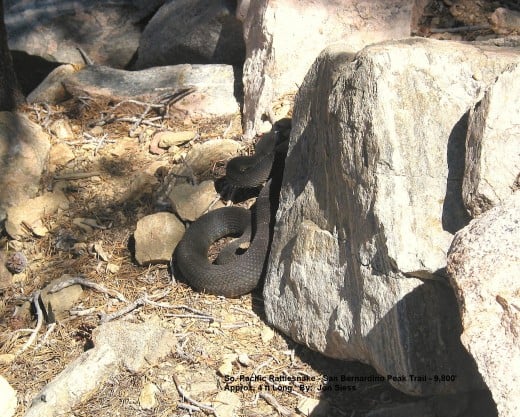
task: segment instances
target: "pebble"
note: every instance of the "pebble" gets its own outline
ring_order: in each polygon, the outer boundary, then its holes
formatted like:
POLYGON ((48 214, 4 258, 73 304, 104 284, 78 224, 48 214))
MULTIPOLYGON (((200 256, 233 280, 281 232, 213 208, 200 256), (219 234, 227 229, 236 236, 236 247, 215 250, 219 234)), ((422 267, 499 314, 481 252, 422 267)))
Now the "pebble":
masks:
POLYGON ((71 127, 69 122, 64 119, 58 119, 53 122, 50 126, 50 130, 58 139, 62 140, 66 140, 66 141, 74 139, 74 134, 71 127))
POLYGON ((21 252, 17 251, 8 257, 6 262, 6 266, 9 271, 14 274, 22 273, 27 266, 27 259, 25 255, 21 252))
POLYGON ((159 391, 159 388, 155 384, 151 383, 146 383, 141 391, 139 398, 139 402, 141 409, 146 410, 150 410, 157 406, 157 400, 156 395, 159 391))
POLYGON ((167 149, 173 146, 176 146, 184 144, 192 140, 197 137, 197 132, 193 131, 181 131, 177 132, 167 131, 158 132, 154 135, 154 139, 156 139, 159 147, 167 149))

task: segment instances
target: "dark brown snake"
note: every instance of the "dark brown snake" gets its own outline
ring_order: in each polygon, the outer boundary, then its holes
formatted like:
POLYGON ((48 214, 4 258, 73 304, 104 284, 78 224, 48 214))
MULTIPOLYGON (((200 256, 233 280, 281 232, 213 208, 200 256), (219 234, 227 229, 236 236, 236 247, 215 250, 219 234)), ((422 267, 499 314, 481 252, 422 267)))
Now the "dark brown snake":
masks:
POLYGON ((285 142, 281 141, 277 130, 274 135, 265 135, 257 144, 254 155, 234 158, 228 162, 226 169, 226 179, 233 187, 256 187, 270 178, 261 191, 252 210, 236 207, 225 207, 208 212, 190 225, 175 251, 172 260, 172 269, 176 267, 188 283, 196 290, 226 297, 237 297, 253 290, 258 286, 265 272, 270 247, 283 171, 287 138, 284 134, 285 142), (213 263, 208 260, 208 251, 211 245, 220 238, 228 236, 239 236, 251 229, 251 239, 249 247, 243 254, 231 257, 229 262, 222 264, 213 263))

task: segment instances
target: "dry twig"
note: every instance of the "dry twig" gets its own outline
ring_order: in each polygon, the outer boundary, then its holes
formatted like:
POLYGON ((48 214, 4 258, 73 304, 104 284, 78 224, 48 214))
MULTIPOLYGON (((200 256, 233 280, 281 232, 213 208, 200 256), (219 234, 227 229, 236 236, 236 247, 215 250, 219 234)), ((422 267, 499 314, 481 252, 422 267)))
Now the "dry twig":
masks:
POLYGON ((201 409, 208 411, 216 415, 216 411, 214 407, 210 406, 207 405, 197 401, 189 396, 180 385, 179 381, 175 373, 172 373, 172 377, 180 396, 184 399, 188 401, 190 403, 201 409))
POLYGON ((432 33, 454 33, 458 32, 475 31, 481 30, 490 29, 490 26, 486 24, 482 25, 466 26, 453 27, 449 28, 434 28, 428 29, 432 33))
POLYGON ((101 319, 102 322, 110 321, 120 317, 136 309, 145 305, 149 305, 154 307, 172 309, 185 309, 194 313, 195 314, 167 314, 166 317, 196 318, 195 319, 209 320, 211 322, 219 321, 219 320, 205 313, 184 305, 179 305, 177 306, 166 303, 160 303, 156 301, 165 297, 170 291, 169 289, 162 293, 150 296, 146 294, 136 300, 119 311, 109 314, 102 314, 101 319))
POLYGON ((115 290, 108 289, 101 285, 93 282, 81 276, 74 276, 70 278, 54 285, 49 289, 49 294, 55 293, 67 287, 74 285, 79 284, 83 286, 91 288, 97 291, 108 295, 114 297, 123 302, 129 302, 122 294, 115 290))
POLYGON ((276 399, 274 396, 265 392, 260 392, 259 395, 262 398, 269 404, 280 414, 283 416, 290 416, 294 413, 291 410, 286 407, 282 406, 276 399))
POLYGON ((83 179, 95 176, 100 176, 102 173, 99 171, 92 171, 90 172, 79 172, 65 173, 61 175, 57 175, 53 176, 54 180, 74 180, 83 179))
POLYGON ((40 330, 43 323, 44 318, 43 317, 43 313, 39 304, 40 296, 40 290, 37 290, 32 297, 32 301, 34 305, 36 311, 37 317, 37 323, 29 338, 19 351, 18 350, 17 355, 22 353, 29 348, 34 341, 37 335, 40 330))

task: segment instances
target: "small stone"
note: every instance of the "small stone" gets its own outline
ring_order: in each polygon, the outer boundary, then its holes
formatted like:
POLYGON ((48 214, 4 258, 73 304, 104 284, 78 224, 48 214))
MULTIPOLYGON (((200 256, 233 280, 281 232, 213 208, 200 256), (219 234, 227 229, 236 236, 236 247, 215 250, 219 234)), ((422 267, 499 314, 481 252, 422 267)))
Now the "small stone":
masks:
POLYGON ((226 354, 224 355, 223 356, 223 361, 221 365, 218 369, 218 373, 222 376, 224 376, 231 375, 233 371, 233 361, 235 361, 238 355, 234 354, 226 354))
POLYGON ((122 157, 128 154, 128 153, 136 150, 138 146, 138 142, 133 138, 128 137, 119 138, 114 145, 110 147, 109 151, 112 156, 122 157))
POLYGON ((58 143, 51 148, 49 155, 49 169, 51 172, 56 170, 58 167, 62 167, 66 165, 75 158, 75 155, 68 145, 64 143, 58 143))
POLYGON ((251 365, 252 363, 251 359, 249 358, 247 354, 239 354, 238 359, 238 361, 241 365, 246 366, 246 367, 251 365))
POLYGON ((71 276, 66 274, 52 281, 42 290, 41 295, 42 302, 46 309, 49 309, 49 304, 56 320, 61 320, 65 318, 69 315, 68 311, 74 306, 83 294, 82 286, 78 284, 66 287, 54 293, 49 294, 49 290, 56 285, 71 278, 71 276))
POLYGON ((321 404, 320 400, 312 398, 302 398, 298 403, 297 407, 297 411, 298 411, 305 416, 320 416, 324 415, 324 409, 325 407, 321 404))
POLYGON ((274 331, 269 327, 265 326, 261 332, 261 334, 260 334, 262 342, 265 344, 272 340, 275 335, 274 331))
POLYGON ((156 132, 154 139, 156 139, 159 147, 167 149, 172 146, 176 146, 181 145, 190 141, 197 137, 197 132, 193 131, 181 131, 177 132, 167 131, 156 132))
POLYGON ((5 365, 12 363, 16 357, 16 355, 14 354, 0 354, 0 364, 7 364, 5 365))
POLYGON ((241 406, 241 402, 239 397, 234 393, 227 391, 220 391, 212 402, 212 404, 215 409, 217 414, 221 417, 234 417, 237 409, 241 406))
POLYGON ((95 126, 90 130, 90 134, 94 136, 102 136, 104 132, 104 129, 100 126, 95 126))
POLYGON ((27 266, 27 259, 25 255, 21 252, 15 252, 7 258, 6 265, 7 268, 11 273, 16 274, 23 272, 24 270, 27 266))
POLYGON ((185 160, 187 168, 186 168, 180 173, 196 175, 209 171, 213 168, 216 162, 226 161, 237 155, 242 146, 241 143, 230 139, 212 139, 200 144, 195 144, 186 156, 185 160))
POLYGON ((34 224, 38 226, 37 222, 41 220, 44 216, 48 216, 55 213, 60 209, 67 209, 69 204, 67 197, 58 189, 51 193, 47 193, 35 198, 26 200, 16 206, 7 208, 7 219, 5 225, 6 230, 10 236, 16 239, 27 235, 27 225, 29 228, 34 224))
POLYGON ((50 125, 50 130, 58 139, 63 140, 71 140, 75 137, 69 122, 64 119, 59 119, 55 121, 50 125))
POLYGON ((12 417, 15 413, 17 405, 17 401, 16 392, 9 383, 4 377, 0 375, 0 415, 3 417, 12 417))
POLYGON ((145 172, 138 171, 131 175, 125 182, 125 188, 121 194, 118 200, 122 202, 139 200, 142 196, 151 191, 157 183, 157 179, 154 175, 150 175, 145 172))
POLYGON ((120 266, 112 263, 108 263, 106 267, 106 270, 111 273, 113 274, 117 273, 120 269, 120 266))
POLYGON ((49 232, 48 228, 44 226, 42 220, 40 220, 42 219, 38 220, 34 223, 29 226, 29 227, 33 234, 37 237, 42 237, 46 236, 49 232))
POLYGON ((520 30, 520 12, 511 10, 504 8, 500 7, 495 10, 490 17, 490 21, 493 29, 496 33, 505 35, 520 30))
POLYGON ((174 214, 166 212, 160 212, 141 218, 137 223, 136 231, 134 232, 135 246, 135 258, 140 265, 145 265, 155 263, 165 263, 169 262, 174 250, 184 233, 184 226, 174 214))
POLYGON ((218 198, 218 194, 215 190, 213 181, 208 180, 197 185, 185 184, 181 184, 173 187, 168 195, 174 210, 183 221, 194 221, 209 209, 210 205, 218 198))
POLYGON ((159 391, 159 389, 154 383, 148 383, 144 385, 139 397, 139 402, 141 409, 146 410, 150 410, 157 406, 157 400, 156 395, 159 391))

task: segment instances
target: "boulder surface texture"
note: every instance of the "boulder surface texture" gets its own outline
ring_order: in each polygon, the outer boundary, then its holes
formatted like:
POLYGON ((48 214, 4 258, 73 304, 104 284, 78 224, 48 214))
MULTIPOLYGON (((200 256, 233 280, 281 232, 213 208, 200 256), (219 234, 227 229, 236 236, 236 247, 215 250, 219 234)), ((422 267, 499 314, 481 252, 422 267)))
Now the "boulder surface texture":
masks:
POLYGON ((5 0, 6 11, 5 20, 9 38, 9 46, 12 51, 20 51, 54 62, 81 64, 85 63, 77 47, 81 47, 95 63, 123 68, 130 62, 138 47, 141 32, 140 22, 161 5, 164 0, 151 0, 147 1, 131 0, 104 1, 94 0, 5 0))
POLYGON ((470 221, 463 203, 462 192, 469 113, 502 78, 520 75, 520 54, 513 49, 420 39, 407 39, 372 45, 356 53, 340 45, 333 46, 323 52, 308 73, 297 98, 274 235, 264 289, 265 307, 269 322, 299 342, 332 357, 369 363, 382 375, 391 376, 390 382, 401 391, 415 395, 448 394, 485 387, 474 362, 460 342, 462 328, 455 295, 446 277, 446 254, 455 233, 470 221), (438 384, 436 378, 450 379, 438 384))
POLYGON ((236 1, 224 0, 178 0, 167 2, 160 8, 147 25, 142 35, 139 43, 138 58, 135 65, 136 70, 157 66, 189 63, 194 64, 226 64, 242 66, 244 61, 245 49, 243 37, 242 24, 235 16, 236 1))
POLYGON ((246 47, 246 56, 243 79, 244 89, 244 123, 247 136, 252 136, 261 129, 262 122, 270 112, 272 103, 286 94, 295 92, 312 64, 324 47, 335 42, 347 42, 350 47, 356 50, 369 44, 387 39, 396 39, 409 36, 412 18, 413 0, 388 0, 384 1, 346 0, 281 0, 273 1, 267 0, 249 1, 240 1, 237 14, 244 19, 244 36, 246 47))
POLYGON ((449 252, 448 263, 450 278, 455 289, 461 313, 464 330, 460 340, 475 359, 480 372, 491 391, 500 417, 514 417, 520 415, 520 284, 519 280, 520 268, 520 192, 517 191, 500 205, 491 209, 473 221, 466 227, 457 233, 449 252))

